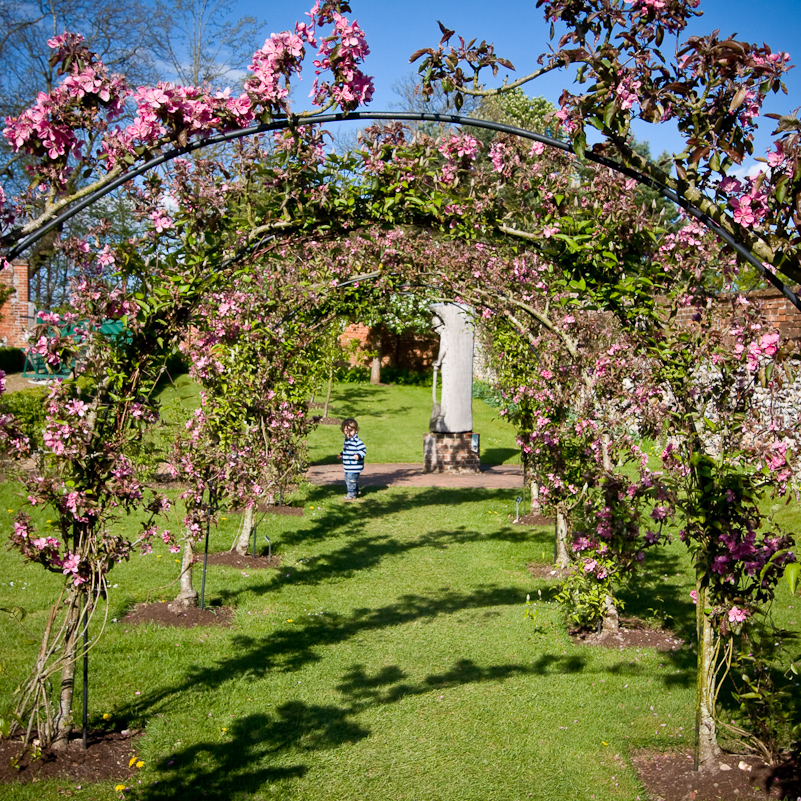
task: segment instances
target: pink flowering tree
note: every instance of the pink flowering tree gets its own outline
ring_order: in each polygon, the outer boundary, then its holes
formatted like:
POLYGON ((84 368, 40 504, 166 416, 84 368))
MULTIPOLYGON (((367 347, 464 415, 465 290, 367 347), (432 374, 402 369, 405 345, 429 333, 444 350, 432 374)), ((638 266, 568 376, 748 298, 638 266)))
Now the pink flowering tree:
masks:
MULTIPOLYGON (((152 226, 141 241, 99 255, 82 246, 87 267, 77 287, 75 313, 83 332, 74 341, 93 383, 86 391, 73 381, 53 392, 44 465, 31 487, 32 502, 50 502, 62 513, 58 546, 45 541, 40 553, 57 552, 70 600, 96 586, 129 545, 115 543, 106 522, 127 503, 139 502, 127 455, 136 425, 150 415, 148 400, 160 359, 186 330, 203 296, 215 293, 244 252, 252 264, 270 237, 318 233, 348 242, 331 260, 331 280, 351 275, 350 259, 355 251, 380 253, 380 264, 415 281, 441 285, 444 296, 468 301, 489 317, 503 313, 530 342, 542 332, 576 363, 593 356, 598 380, 588 387, 581 432, 598 432, 595 474, 581 503, 573 507, 578 538, 596 532, 598 556, 616 553, 603 536, 618 531, 621 555, 638 551, 642 517, 613 499, 623 491, 607 471, 612 442, 609 410, 630 398, 612 397, 603 379, 617 368, 636 371, 642 387, 630 416, 644 426, 653 407, 671 410, 664 462, 697 564, 699 609, 699 725, 702 763, 714 757, 714 653, 721 620, 748 608, 734 591, 759 602, 781 570, 790 542, 754 512, 757 492, 783 491, 792 458, 782 425, 753 403, 757 380, 771 393, 779 385, 784 349, 736 306, 724 324, 711 323, 703 275, 713 261, 688 258, 689 241, 703 238, 689 225, 674 241, 660 236, 652 218, 628 202, 627 183, 562 157, 544 159, 541 143, 524 148, 500 137, 487 148, 468 131, 447 131, 442 141, 406 133, 398 125, 368 132, 361 153, 327 169, 319 132, 303 126, 277 139, 274 162, 239 160, 230 182, 216 169, 200 177, 184 164, 169 197, 155 174, 140 189, 141 208, 152 226), (568 317, 587 319, 600 310, 611 316, 626 356, 614 344, 594 353, 571 352, 568 317), (729 543, 711 517, 723 497, 734 506, 729 543), (106 318, 125 320, 129 334, 113 343, 99 333, 106 318), (345 232, 380 222, 395 231, 380 231, 365 244, 345 232), (722 452, 744 468, 744 484, 720 461, 722 452), (681 309, 694 309, 692 326, 675 326, 681 309), (100 268, 113 265, 112 283, 100 268)), ((728 169, 750 151, 750 131, 765 93, 778 90, 787 64, 784 55, 711 37, 689 39, 675 62, 660 51, 664 38, 679 36, 694 8, 692 0, 575 3, 571 0, 540 0, 549 17, 568 26, 555 54, 517 85, 568 63, 580 63, 579 76, 589 87, 584 95, 564 94, 556 117, 580 157, 586 152, 585 125, 599 128, 611 154, 702 209, 751 254, 791 277, 800 275, 797 261, 798 121, 782 117, 768 174, 749 183, 726 183, 728 169), (627 141, 633 116, 649 121, 677 120, 688 147, 674 158, 676 177, 642 159, 627 141)), ((368 51, 360 28, 345 18, 345 2, 316 2, 307 22, 268 40, 249 66, 253 74, 241 95, 167 84, 130 90, 69 33, 51 41, 65 78, 32 109, 7 123, 6 135, 15 147, 36 159, 28 197, 0 200, 5 246, 41 230, 92 190, 107 187, 127 168, 174 147, 189 147, 212 134, 288 114, 289 82, 299 74, 307 47, 317 48, 313 104, 350 111, 370 99, 372 84, 359 67, 368 51), (131 125, 117 124, 125 102, 136 108, 131 125), (90 183, 78 191, 71 179, 80 172, 90 183)), ((488 44, 448 47, 452 33, 447 31, 439 48, 423 51, 426 86, 439 79, 447 92, 494 92, 467 86, 483 70, 507 66, 488 44)), ((77 622, 56 638, 67 645, 48 670, 61 669, 64 692, 54 713, 44 700, 46 672, 38 667, 25 703, 41 712, 38 725, 59 743, 67 738, 77 622)), ((30 558, 40 538, 21 517, 17 546, 30 558)), ((546 476, 553 486, 568 487, 581 472, 568 453, 561 475, 546 476)), ((652 495, 642 472, 630 498, 639 504, 652 495)), ((585 547, 582 565, 602 581, 598 559, 585 547)), ((67 341, 40 345, 55 360, 67 355, 67 341)), ((735 270, 726 254, 714 253, 722 270, 735 270)), ((545 376, 529 378, 536 396, 545 376)), ((262 154, 259 142, 239 149, 262 154)))
POLYGON ((759 263, 766 263, 798 283, 801 279, 798 257, 797 201, 800 187, 799 164, 801 122, 792 113, 778 118, 774 150, 762 157, 768 169, 749 180, 734 179, 727 174, 753 152, 753 135, 766 96, 783 90, 782 78, 791 65, 787 54, 744 42, 721 38, 718 33, 683 38, 689 20, 701 14, 699 0, 647 0, 575 3, 571 0, 537 0, 549 22, 556 47, 537 58, 537 67, 499 86, 485 85, 484 79, 512 66, 488 42, 451 43, 455 32, 445 29, 438 47, 420 49, 412 58, 422 60, 419 70, 425 92, 439 84, 449 94, 489 97, 532 83, 545 74, 569 67, 576 70, 577 93, 564 89, 555 120, 580 156, 587 150, 587 128, 598 130, 605 145, 592 145, 593 153, 606 152, 622 165, 632 167, 695 206, 754 254, 759 263), (646 159, 633 145, 629 132, 634 119, 651 124, 676 124, 686 144, 666 168, 646 159))
POLYGON ((40 93, 34 106, 6 123, 4 134, 16 151, 33 157, 31 189, 25 199, 0 197, 3 243, 6 247, 53 221, 58 214, 92 192, 110 186, 124 171, 170 148, 187 146, 214 133, 235 129, 290 114, 289 89, 292 80, 300 77, 308 47, 315 50, 313 61, 315 75, 311 95, 316 112, 301 114, 308 117, 334 107, 346 112, 371 99, 373 82, 360 68, 369 50, 360 26, 347 18, 348 4, 339 0, 317 0, 308 14, 308 21, 297 23, 294 30, 271 35, 247 67, 252 74, 241 93, 161 82, 153 87, 129 88, 122 76, 110 74, 100 60, 86 48, 80 35, 68 32, 49 40, 53 61, 62 77, 61 83, 48 93, 40 93), (125 109, 133 110, 133 120, 125 126, 119 121, 125 109))
MULTIPOLYGON (((699 604, 699 763, 710 764, 717 750, 714 712, 720 654, 727 641, 729 613, 741 616, 770 598, 793 541, 760 512, 756 499, 785 492, 792 475, 793 430, 776 412, 775 398, 789 379, 783 367, 789 351, 775 332, 762 330, 751 302, 734 294, 727 304, 715 300, 712 277, 730 285, 737 280, 739 264, 695 223, 685 224, 676 234, 660 229, 659 220, 628 202, 629 185, 595 170, 584 170, 580 188, 572 180, 578 167, 541 160, 542 154, 502 138, 491 144, 491 168, 449 139, 437 149, 419 135, 413 144, 396 128, 371 141, 366 152, 381 154, 380 168, 389 192, 398 175, 429 199, 449 193, 449 202, 437 201, 453 243, 419 244, 413 261, 417 281, 438 282, 456 296, 526 339, 531 351, 519 371, 510 371, 509 400, 525 410, 521 445, 539 451, 541 496, 561 504, 576 560, 578 579, 586 578, 584 599, 594 597, 596 610, 608 595, 607 578, 624 576, 660 536, 662 525, 675 513, 696 563, 699 604), (652 435, 665 442, 659 481, 648 469, 632 435, 652 435), (610 469, 623 450, 639 464, 639 479, 625 482, 610 469), (435 150, 447 159, 433 178, 414 171, 435 150), (518 242, 514 252, 505 251, 491 241, 490 229, 518 242), (570 400, 557 397, 563 385, 570 400)), ((410 253, 395 239, 395 251, 410 253)), ((517 357, 504 347, 504 360, 517 357)))

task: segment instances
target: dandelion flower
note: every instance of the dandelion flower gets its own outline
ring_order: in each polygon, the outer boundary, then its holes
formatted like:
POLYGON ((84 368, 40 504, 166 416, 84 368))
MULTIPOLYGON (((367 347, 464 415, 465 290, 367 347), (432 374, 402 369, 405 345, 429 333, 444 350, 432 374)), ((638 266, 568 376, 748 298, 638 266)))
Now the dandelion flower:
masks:
POLYGON ((104 713, 102 717, 104 718, 102 719, 107 721, 111 719, 112 717, 113 716, 109 713, 104 713))
POLYGON ((129 767, 133 766, 136 762, 138 758, 136 757, 138 756, 133 756, 129 761, 129 767))
POLYGON ((135 767, 138 769, 140 769, 144 767, 145 763, 144 761, 140 760, 138 762, 137 760, 135 767))
POLYGON ((114 788, 116 792, 120 792, 125 791, 126 787, 126 786, 122 784, 118 784, 114 788))

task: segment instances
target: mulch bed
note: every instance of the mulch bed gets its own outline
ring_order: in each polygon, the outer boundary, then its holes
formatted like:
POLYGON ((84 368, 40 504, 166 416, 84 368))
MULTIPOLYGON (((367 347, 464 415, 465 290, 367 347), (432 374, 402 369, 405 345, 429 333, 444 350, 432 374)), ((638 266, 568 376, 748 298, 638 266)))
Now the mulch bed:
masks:
MULTIPOLYGON (((258 555, 254 558, 251 554, 241 555, 234 551, 232 552, 226 552, 208 553, 208 565, 235 567, 241 570, 275 569, 281 566, 283 558, 279 555, 266 556, 258 555)), ((202 563, 203 556, 201 555, 199 561, 202 563)))
POLYGON ((546 564, 531 563, 527 565, 527 569, 532 576, 537 579, 554 580, 562 581, 570 574, 570 568, 560 568, 553 564, 546 564))
POLYGON ((769 766, 756 757, 725 754, 720 757, 713 768, 697 772, 693 770, 693 755, 691 751, 666 752, 639 751, 632 754, 632 762, 652 801, 764 801, 768 799, 786 799, 794 801, 801 796, 801 775, 798 763, 792 761, 776 767, 769 766))
POLYGON ((326 425, 337 426, 341 425, 341 419, 334 417, 327 416, 325 417, 315 416, 312 418, 315 423, 322 425, 326 425))
POLYGON ((529 514, 523 515, 517 520, 512 519, 512 523, 520 525, 541 526, 555 524, 555 518, 551 517, 547 517, 535 512, 530 512, 529 514))
POLYGON ((45 749, 37 760, 33 758, 30 749, 21 755, 21 742, 14 740, 0 740, 0 784, 21 783, 36 783, 46 779, 63 780, 67 787, 59 788, 59 794, 68 796, 85 784, 91 784, 113 779, 126 784, 137 772, 136 767, 128 765, 135 753, 137 732, 120 732, 88 732, 87 751, 83 749, 80 736, 70 741, 65 751, 59 753, 45 749), (17 769, 12 766, 12 760, 19 760, 17 769))
POLYGON ((676 636, 669 630, 657 629, 652 628, 642 621, 635 618, 620 618, 620 628, 616 631, 605 631, 597 632, 584 629, 575 629, 570 631, 571 637, 576 644, 583 644, 614 649, 650 647, 663 652, 678 650, 685 645, 685 641, 676 636))
POLYGON ((120 625, 139 625, 149 623, 154 623, 167 627, 192 628, 198 626, 230 626, 233 620, 234 610, 226 607, 207 607, 202 610, 198 607, 190 607, 183 609, 179 612, 175 612, 168 608, 170 602, 165 601, 153 603, 139 603, 120 620, 120 625))

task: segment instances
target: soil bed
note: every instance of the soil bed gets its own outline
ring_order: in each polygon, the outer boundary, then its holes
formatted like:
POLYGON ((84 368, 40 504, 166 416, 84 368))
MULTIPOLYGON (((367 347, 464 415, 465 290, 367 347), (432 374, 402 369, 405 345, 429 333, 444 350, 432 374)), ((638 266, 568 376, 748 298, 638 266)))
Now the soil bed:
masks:
POLYGON ((313 417, 313 421, 318 424, 323 425, 340 425, 342 421, 339 418, 327 416, 326 417, 322 417, 315 415, 313 417))
POLYGON ((686 643, 670 631, 652 628, 642 621, 635 618, 620 618, 620 628, 616 631, 605 631, 597 632, 584 629, 574 629, 570 631, 571 637, 575 643, 615 649, 650 647, 663 652, 680 650, 686 643))
POLYGON ((149 623, 154 623, 167 627, 191 628, 198 626, 230 626, 234 615, 234 610, 226 607, 207 607, 202 610, 198 607, 189 607, 177 613, 168 608, 169 601, 151 603, 142 603, 138 604, 120 620, 120 625, 139 625, 149 623))
MULTIPOLYGON (((282 557, 278 555, 267 556, 265 555, 258 555, 254 558, 251 554, 241 555, 235 552, 223 552, 211 553, 207 556, 209 565, 234 567, 240 569, 256 570, 265 569, 275 569, 281 566, 282 562, 282 557)), ((203 556, 201 555, 199 560, 202 564, 203 556)))
POLYGON ((135 738, 138 732, 88 732, 87 749, 83 749, 80 736, 70 741, 66 750, 58 753, 48 750, 43 751, 40 758, 33 760, 30 749, 20 758, 21 744, 16 740, 0 740, 0 784, 20 783, 25 784, 51 778, 61 780, 74 786, 64 789, 64 794, 69 795, 75 785, 91 784, 109 780, 117 780, 121 783, 127 783, 137 772, 136 767, 128 765, 135 752, 135 738), (19 768, 12 767, 11 759, 19 759, 19 768))
POLYGON ((555 524, 555 518, 545 516, 539 513, 533 512, 520 516, 518 520, 513 519, 510 521, 514 524, 519 525, 542 526, 555 524))
POLYGON ((543 564, 531 563, 527 565, 528 572, 534 577, 540 579, 561 581, 568 577, 571 568, 561 568, 553 564, 543 564))
POLYGON ((795 799, 801 796, 801 780, 797 763, 786 763, 777 767, 768 766, 757 757, 723 754, 712 769, 697 772, 693 770, 693 755, 691 751, 669 752, 639 751, 632 754, 632 763, 648 793, 648 798, 653 801, 746 801, 772 799, 795 799))

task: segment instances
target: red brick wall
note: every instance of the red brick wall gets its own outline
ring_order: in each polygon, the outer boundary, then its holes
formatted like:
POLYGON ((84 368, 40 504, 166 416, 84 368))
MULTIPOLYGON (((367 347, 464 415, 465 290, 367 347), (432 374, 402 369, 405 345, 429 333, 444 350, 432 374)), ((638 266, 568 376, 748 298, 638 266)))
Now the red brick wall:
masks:
POLYGON ((29 300, 28 289, 28 271, 27 262, 17 260, 13 265, 13 273, 7 269, 0 271, 0 281, 7 286, 12 286, 15 291, 0 309, 0 341, 11 347, 24 347, 26 343, 25 335, 28 329, 29 300))
MULTIPOLYGON (((747 293, 746 297, 757 305, 761 311, 765 328, 770 331, 778 330, 783 339, 790 339, 801 340, 801 313, 777 289, 772 288, 747 293)), ((689 324, 696 310, 692 307, 678 310, 676 318, 679 324, 685 325, 689 324)), ((794 288, 795 293, 799 293, 799 288, 794 288)))
MULTIPOLYGON (((440 341, 436 334, 394 333, 379 329, 374 334, 381 337, 382 366, 405 368, 412 370, 426 370, 431 368, 436 357, 440 341)), ((340 345, 347 350, 353 347, 353 342, 358 343, 357 349, 350 358, 350 364, 368 366, 371 360, 367 354, 376 350, 375 340, 372 329, 362 324, 352 324, 347 327, 340 337, 340 345)))

